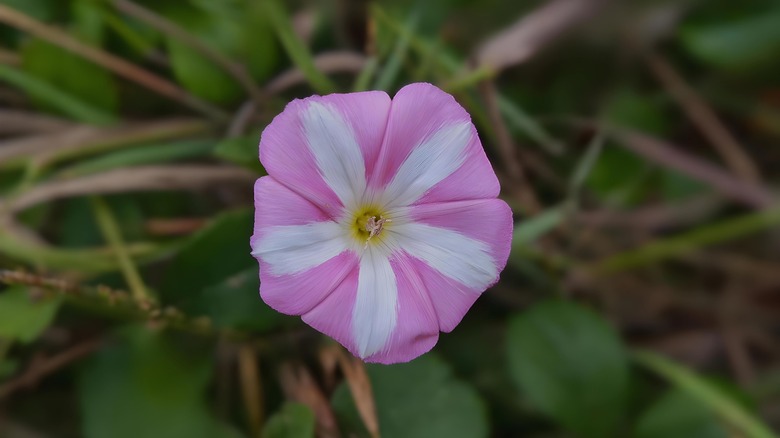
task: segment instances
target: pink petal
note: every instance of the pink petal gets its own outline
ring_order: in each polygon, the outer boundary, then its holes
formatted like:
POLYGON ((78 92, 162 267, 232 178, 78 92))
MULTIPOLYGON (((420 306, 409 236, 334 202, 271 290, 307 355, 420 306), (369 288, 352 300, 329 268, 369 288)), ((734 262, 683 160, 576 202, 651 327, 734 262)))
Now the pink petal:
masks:
MULTIPOLYGON (((272 275, 271 265, 259 258, 261 283, 260 290, 261 297, 269 306, 285 314, 299 315, 309 310, 324 299, 349 273, 357 269, 357 256, 349 251, 343 253, 317 266, 300 273, 284 275, 272 275)), ((251 239, 253 249, 257 247, 262 238, 275 227, 284 226, 300 226, 312 223, 321 223, 329 220, 325 213, 310 202, 281 184, 271 177, 267 176, 259 179, 255 185, 255 217, 254 234, 251 239)))
MULTIPOLYGON (((497 199, 480 200, 418 205, 411 207, 408 214, 415 221, 432 226, 455 231, 465 236, 488 244, 491 256, 499 272, 505 265, 510 251, 512 232, 512 211, 504 201, 497 199)), ((492 284, 485 284, 481 287, 470 287, 443 275, 421 260, 415 260, 415 266, 426 286, 437 315, 440 331, 449 332, 460 322, 465 314, 484 290, 492 284)))
POLYGON ((359 357, 359 353, 352 329, 353 310, 356 300, 358 284, 358 269, 353 269, 331 293, 316 306, 301 316, 302 320, 315 329, 329 336, 339 342, 354 355, 359 357))
POLYGON ((491 255, 500 272, 506 264, 511 246, 513 227, 512 210, 505 201, 498 199, 482 199, 476 200, 423 204, 413 206, 408 210, 408 214, 413 221, 437 227, 456 231, 470 238, 484 242, 489 245, 491 255))
MULTIPOLYGON (((418 83, 403 87, 393 99, 385 139, 377 166, 377 170, 368 182, 376 191, 390 185, 402 166, 413 170, 416 166, 404 166, 404 162, 414 155, 414 150, 436 138, 438 134, 442 139, 451 137, 440 135, 442 131, 456 129, 464 125, 468 130, 468 136, 463 149, 438 151, 443 155, 432 161, 434 165, 440 165, 442 174, 432 178, 432 172, 420 172, 425 180, 419 189, 421 194, 412 202, 421 203, 493 198, 499 194, 499 184, 485 153, 469 115, 459 103, 450 95, 430 84, 418 83), (450 161, 454 166, 445 166, 446 160, 450 161)), ((458 146, 452 142, 442 142, 441 148, 454 148, 458 146)), ((456 132, 451 138, 460 138, 456 132)))
POLYGON ((405 255, 399 255, 390 260, 396 275, 398 293, 398 314, 396 327, 385 349, 367 358, 366 361, 387 364, 407 362, 431 350, 438 340, 439 330, 436 314, 423 280, 418 274, 415 260, 405 255))
POLYGON ((254 233, 249 242, 254 245, 268 229, 275 226, 299 225, 330 220, 329 216, 321 209, 285 186, 271 176, 266 176, 258 179, 254 187, 254 200, 255 214, 254 233))
MULTIPOLYGON (((389 364, 409 361, 430 350, 438 340, 439 329, 435 311, 429 299, 422 279, 415 271, 415 259, 402 255, 391 260, 392 269, 395 274, 397 289, 397 305, 396 310, 397 322, 389 338, 381 350, 362 358, 367 362, 375 362, 389 364)), ((358 288, 358 273, 353 272, 326 298, 313 309, 303 316, 303 320, 314 328, 333 338, 346 347, 353 355, 361 357, 361 349, 356 339, 361 330, 371 327, 355 327, 357 320, 354 316, 354 306, 357 300, 358 288)))
POLYGON ((423 282, 428 293, 435 312, 439 330, 443 332, 450 332, 457 326, 474 303, 481 295, 485 288, 469 287, 443 275, 422 261, 416 259, 412 259, 416 270, 423 282))
POLYGON ((260 261, 260 294, 263 300, 272 308, 282 313, 290 315, 301 315, 312 310, 330 295, 352 274, 358 271, 358 258, 354 253, 347 251, 333 258, 318 266, 300 273, 276 276, 272 275, 268 264, 260 261))
POLYGON ((259 147, 260 159, 268 173, 282 184, 319 206, 332 217, 338 217, 343 207, 343 201, 340 197, 339 189, 329 177, 353 178, 358 175, 338 173, 335 168, 361 166, 365 168, 361 171, 367 178, 372 174, 386 126, 391 99, 383 92, 364 92, 348 94, 333 94, 325 96, 314 96, 301 100, 294 100, 264 129, 259 147), (362 163, 358 163, 349 152, 350 141, 342 141, 345 137, 354 139, 362 155, 362 163), (347 132, 340 128, 341 123, 332 123, 331 110, 338 120, 346 123, 347 132), (323 158, 331 159, 330 168, 326 168, 323 158), (332 129, 331 135, 322 135, 322 130, 332 129), (337 149, 338 153, 323 149, 323 144, 327 147, 337 149), (312 145, 312 135, 318 143, 312 145))

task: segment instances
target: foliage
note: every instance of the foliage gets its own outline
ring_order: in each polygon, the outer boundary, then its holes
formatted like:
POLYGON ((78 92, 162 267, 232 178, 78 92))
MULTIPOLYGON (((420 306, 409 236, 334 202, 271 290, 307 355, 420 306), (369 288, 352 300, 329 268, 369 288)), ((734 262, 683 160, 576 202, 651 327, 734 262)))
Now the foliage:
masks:
POLYGON ((0 289, 0 436, 166 437, 311 437, 315 436, 452 437, 721 438, 777 436, 780 419, 772 409, 780 399, 777 348, 778 182, 780 126, 780 10, 776 1, 588 2, 587 10, 565 10, 578 2, 517 2, 462 0, 370 2, 251 0, 0 0, 0 289), (317 94, 382 88, 390 94, 416 80, 432 82, 452 93, 469 111, 502 184, 502 196, 513 209, 516 221, 508 267, 452 333, 444 334, 435 350, 407 364, 351 366, 328 340, 294 318, 274 312, 258 297, 257 263, 248 252, 254 217, 253 180, 266 174, 256 155, 260 132, 291 99, 317 94), (288 377, 289 364, 306 371, 288 377))

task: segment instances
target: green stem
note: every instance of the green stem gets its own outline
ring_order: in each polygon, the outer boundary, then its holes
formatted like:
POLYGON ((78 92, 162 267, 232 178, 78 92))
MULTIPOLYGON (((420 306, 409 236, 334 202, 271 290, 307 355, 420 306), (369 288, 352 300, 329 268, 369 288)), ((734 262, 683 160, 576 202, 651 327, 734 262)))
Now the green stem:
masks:
POLYGON ((136 266, 131 258, 118 225, 109 207, 103 199, 98 197, 93 197, 91 200, 96 219, 104 237, 114 251, 116 257, 121 271, 131 291, 134 298, 139 302, 150 301, 151 298, 136 266))
POLYGON ((291 60, 301 71, 307 79, 312 88, 319 93, 324 94, 333 92, 336 88, 335 84, 315 66, 312 55, 309 50, 297 36, 293 30, 290 19, 283 7, 278 0, 263 0, 268 16, 277 35, 281 43, 291 60))
POLYGON ((705 226, 668 238, 655 241, 638 248, 607 258, 586 269, 598 272, 605 272, 617 271, 646 265, 657 261, 687 253, 705 246, 727 241, 770 228, 780 223, 780 207, 774 207, 769 209, 744 215, 733 219, 729 219, 705 226))
MULTIPOLYGON (((27 263, 34 266, 48 270, 76 270, 83 274, 93 274, 114 271, 119 267, 117 261, 111 257, 111 248, 62 249, 45 246, 33 243, 20 238, 0 229, 0 252, 7 258, 27 263)), ((175 250, 180 242, 169 245, 161 245, 145 242, 143 243, 134 243, 127 246, 127 251, 135 258, 141 261, 154 260, 175 250)))
POLYGON ((636 363, 659 375, 672 383, 708 407, 730 424, 745 434, 745 438, 778 438, 775 434, 757 418, 747 411, 738 403, 718 389, 689 370, 663 357, 648 351, 635 351, 633 357, 636 363))

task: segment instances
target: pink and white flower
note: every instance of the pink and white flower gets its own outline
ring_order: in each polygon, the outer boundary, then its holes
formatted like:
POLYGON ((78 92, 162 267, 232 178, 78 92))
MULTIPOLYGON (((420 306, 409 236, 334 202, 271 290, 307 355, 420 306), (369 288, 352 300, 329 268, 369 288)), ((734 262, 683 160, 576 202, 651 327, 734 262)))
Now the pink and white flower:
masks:
POLYGON ((354 354, 369 362, 392 363, 409 361, 433 348, 441 331, 451 332, 482 292, 497 281, 509 254, 512 230, 512 212, 506 203, 496 198, 500 187, 467 112, 448 94, 428 83, 408 84, 391 100, 387 93, 376 91, 311 97, 291 102, 264 130, 259 147, 260 160, 269 174, 255 184, 255 228, 251 240, 252 254, 259 260, 262 298, 271 307, 285 314, 300 315, 306 323, 337 340, 354 354))

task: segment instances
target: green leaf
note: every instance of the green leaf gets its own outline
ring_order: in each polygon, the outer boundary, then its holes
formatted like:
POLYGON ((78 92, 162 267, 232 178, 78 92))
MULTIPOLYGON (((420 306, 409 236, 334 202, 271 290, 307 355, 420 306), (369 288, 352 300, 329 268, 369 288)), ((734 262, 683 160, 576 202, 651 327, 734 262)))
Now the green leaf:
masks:
POLYGON ((512 248, 518 252, 519 247, 530 245, 547 233, 559 226, 568 216, 571 212, 572 206, 564 203, 563 205, 552 207, 534 216, 523 221, 513 229, 512 248))
POLYGON ((60 298, 45 298, 38 300, 32 300, 27 288, 17 286, 0 293, 0 337, 16 340, 26 343, 33 341, 49 326, 56 314, 61 302, 60 298))
POLYGON ((599 195, 604 201, 619 206, 630 206, 641 201, 647 191, 649 178, 652 174, 652 167, 645 161, 635 154, 617 146, 608 144, 601 152, 599 158, 594 164, 585 184, 587 188, 599 195))
POLYGON ((648 94, 639 92, 630 88, 620 88, 608 98, 602 112, 602 118, 610 124, 623 127, 627 127, 652 134, 665 135, 670 131, 672 126, 667 103, 668 98, 663 95, 648 94))
POLYGON ((777 62, 777 54, 780 50, 780 8, 775 8, 751 16, 735 19, 730 17, 719 23, 684 27, 680 35, 683 47, 692 55, 713 66, 736 71, 746 70, 777 62))
POLYGON ((263 429, 262 438, 313 438, 315 435, 315 418, 313 412, 305 405, 297 403, 286 403, 281 410, 273 415, 263 429))
MULTIPOLYGON (((449 367, 439 359, 430 354, 408 363, 390 366, 376 365, 366 365, 376 403, 381 435, 385 437, 426 438, 476 438, 488 436, 488 423, 485 405, 475 390, 465 383, 455 380, 449 367)), ((332 402, 335 410, 344 423, 343 427, 360 433, 360 424, 353 401, 347 387, 342 384, 335 393, 332 402)))
POLYGON ((777 438, 777 435, 737 401, 719 387, 707 381, 691 371, 657 354, 647 351, 638 351, 634 353, 634 360, 640 365, 658 374, 677 386, 680 390, 710 409, 725 421, 744 434, 745 438, 777 438))
POLYGON ((18 69, 0 63, 0 79, 20 89, 33 99, 44 104, 55 111, 78 121, 96 125, 105 125, 113 123, 117 120, 111 115, 106 113, 100 109, 23 70, 18 69))
POLYGON ((222 282, 204 289, 198 298, 194 314, 209 316, 217 326, 264 332, 275 328, 286 321, 295 321, 275 311, 266 305, 259 296, 259 283, 257 267, 252 267, 226 279, 222 282))
POLYGON ((267 174, 259 161, 258 148, 259 135, 244 136, 226 139, 220 142, 214 150, 214 155, 226 161, 232 162, 236 164, 244 166, 263 175, 267 174))
POLYGON ((104 18, 105 13, 104 6, 105 2, 102 0, 75 0, 71 5, 75 33, 83 40, 100 47, 105 39, 106 29, 104 18))
POLYGON ((220 215, 207 227, 200 231, 185 244, 166 271, 166 276, 160 289, 165 298, 173 300, 190 299, 197 296, 206 288, 223 282, 229 277, 251 267, 256 267, 256 262, 250 254, 249 240, 253 231, 253 214, 251 210, 239 210, 220 215))
POLYGON ((507 343, 510 373, 525 396, 541 411, 578 436, 589 438, 599 438, 613 436, 623 417, 629 381, 629 371, 627 355, 616 332, 596 314, 573 303, 558 301, 551 301, 537 305, 512 320, 509 327, 507 343))
MULTIPOLYGON (((199 2, 194 8, 169 8, 166 15, 211 47, 236 62, 246 65, 251 76, 259 82, 267 78, 273 70, 278 58, 278 49, 269 23, 265 15, 260 13, 260 7, 253 2, 240 8, 230 2, 208 3, 199 2)), ((204 99, 218 103, 232 103, 247 94, 234 77, 198 51, 172 37, 166 37, 166 43, 175 77, 192 93, 204 99)))
POLYGON ((141 327, 134 327, 119 334, 122 342, 105 348, 93 356, 82 370, 79 380, 80 400, 83 425, 83 436, 87 438, 134 438, 138 437, 163 438, 211 438, 215 437, 236 438, 240 435, 227 426, 216 421, 208 410, 204 396, 212 369, 210 358, 205 354, 185 353, 161 336, 141 327))
POLYGON ((14 9, 34 18, 45 22, 51 20, 57 11, 58 2, 47 0, 0 0, 0 4, 4 4, 14 9))
MULTIPOLYGON (((57 88, 82 100, 88 104, 112 114, 116 113, 119 101, 117 86, 112 75, 102 68, 84 59, 61 48, 41 40, 35 39, 22 47, 21 52, 23 69, 28 73, 50 84, 56 84, 57 88)), ((44 108, 54 109, 47 100, 41 99, 34 95, 30 95, 44 108)))
POLYGON ((315 66, 313 58, 310 51, 298 37, 293 29, 292 22, 285 9, 283 4, 278 0, 267 0, 261 3, 265 6, 265 10, 274 29, 285 50, 292 61, 301 71, 306 78, 313 89, 321 94, 325 94, 333 92, 336 88, 334 83, 315 66))
POLYGON ((728 438, 727 430, 721 425, 713 412, 685 393, 678 390, 668 392, 642 415, 638 422, 636 434, 636 438, 728 438))
POLYGON ((0 360, 0 380, 4 379, 12 375, 17 371, 18 367, 18 362, 8 359, 0 360))

